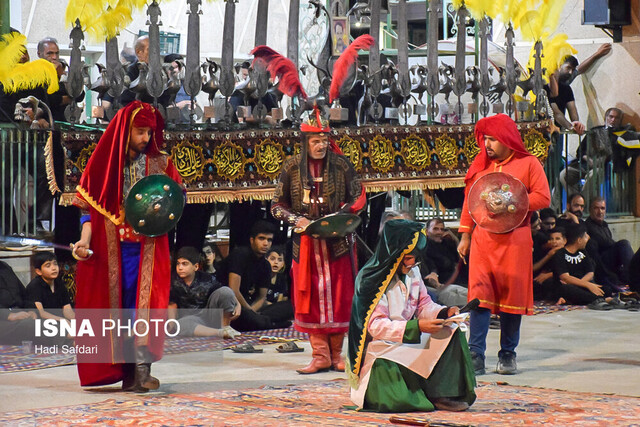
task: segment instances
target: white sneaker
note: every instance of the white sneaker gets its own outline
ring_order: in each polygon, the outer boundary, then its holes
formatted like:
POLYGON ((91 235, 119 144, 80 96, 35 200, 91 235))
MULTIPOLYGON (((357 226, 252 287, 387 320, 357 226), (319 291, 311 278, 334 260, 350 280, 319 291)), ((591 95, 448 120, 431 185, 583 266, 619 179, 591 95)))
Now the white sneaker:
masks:
POLYGON ((241 336, 241 333, 230 326, 226 326, 222 328, 224 329, 223 330, 229 337, 229 338, 233 339, 239 336, 241 336))

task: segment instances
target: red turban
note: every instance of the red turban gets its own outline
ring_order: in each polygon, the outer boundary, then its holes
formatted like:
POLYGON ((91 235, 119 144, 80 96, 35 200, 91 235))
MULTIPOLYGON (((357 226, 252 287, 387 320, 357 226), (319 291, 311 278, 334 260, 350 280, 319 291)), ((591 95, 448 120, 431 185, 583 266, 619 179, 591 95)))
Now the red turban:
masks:
POLYGON ((523 143, 520 133, 517 128, 516 123, 508 116, 504 114, 497 115, 483 118, 478 121, 475 126, 475 135, 480 151, 470 166, 465 178, 465 183, 470 182, 477 172, 486 169, 491 161, 487 155, 485 145, 484 139, 486 135, 492 136, 504 145, 514 151, 514 157, 522 157, 532 155, 526 149, 523 143))
POLYGON ((162 154, 159 147, 162 140, 164 121, 160 113, 149 104, 138 101, 134 101, 118 111, 105 130, 89 160, 78 185, 77 190, 87 203, 117 225, 121 224, 124 220, 123 199, 123 169, 128 156, 131 127, 148 127, 152 129, 152 136, 146 148, 145 153, 152 156, 162 154))

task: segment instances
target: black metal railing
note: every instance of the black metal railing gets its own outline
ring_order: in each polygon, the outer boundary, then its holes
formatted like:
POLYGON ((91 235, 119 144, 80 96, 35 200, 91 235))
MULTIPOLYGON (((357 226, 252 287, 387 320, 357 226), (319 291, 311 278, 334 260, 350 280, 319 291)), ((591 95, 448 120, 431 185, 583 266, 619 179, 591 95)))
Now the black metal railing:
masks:
POLYGON ((2 199, 2 205, 0 209, 0 227, 2 235, 14 235, 35 236, 44 231, 51 231, 52 223, 52 197, 48 184, 45 162, 45 145, 50 132, 39 130, 21 129, 14 125, 8 126, 2 125, 0 129, 1 174, 0 179, 0 195, 2 199))

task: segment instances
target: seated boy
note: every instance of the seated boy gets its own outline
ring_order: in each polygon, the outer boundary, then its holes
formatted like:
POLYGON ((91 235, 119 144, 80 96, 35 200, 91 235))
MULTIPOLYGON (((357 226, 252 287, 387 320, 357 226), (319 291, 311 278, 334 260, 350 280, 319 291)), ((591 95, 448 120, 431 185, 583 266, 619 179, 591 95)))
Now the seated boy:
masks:
POLYGON ((549 231, 549 238, 548 242, 549 250, 538 262, 534 263, 533 269, 534 273, 533 287, 534 295, 534 300, 539 301, 543 300, 556 301, 558 300, 555 289, 553 278, 553 258, 556 252, 565 246, 566 242, 566 230, 562 227, 556 227, 549 231))
POLYGON ((176 275, 172 281, 170 292, 168 318, 177 319, 180 326, 179 336, 214 336, 228 338, 234 338, 241 334, 230 326, 231 321, 239 316, 241 307, 232 290, 222 285, 212 275, 199 271, 200 263, 200 254, 194 247, 183 247, 177 252, 176 275), (178 308, 185 311, 190 310, 193 314, 178 313, 178 308), (222 310, 222 327, 220 328, 220 310, 222 310))
POLYGON ((32 261, 36 276, 26 287, 27 299, 30 303, 34 304, 41 319, 53 319, 58 320, 75 318, 75 314, 71 305, 70 297, 65 285, 61 282, 57 280, 59 273, 59 269, 56 257, 53 252, 45 251, 47 252, 38 252, 32 256, 32 261))
POLYGON ((563 303, 579 305, 587 305, 591 308, 605 310, 612 308, 607 302, 611 299, 612 289, 605 285, 599 285, 593 282, 594 268, 592 261, 586 254, 584 250, 589 239, 585 224, 568 224, 566 235, 566 245, 557 251, 553 259, 553 274, 556 292, 560 299, 559 303, 563 303))
POLYGON ((447 307, 434 303, 429 296, 414 257, 426 244, 423 225, 414 221, 392 220, 386 224, 374 255, 360 271, 357 278, 349 328, 348 354, 351 383, 351 399, 359 408, 380 412, 431 411, 435 409, 454 411, 465 411, 475 400, 475 376, 466 340, 454 323, 445 322, 446 318, 460 313, 458 307, 447 307))

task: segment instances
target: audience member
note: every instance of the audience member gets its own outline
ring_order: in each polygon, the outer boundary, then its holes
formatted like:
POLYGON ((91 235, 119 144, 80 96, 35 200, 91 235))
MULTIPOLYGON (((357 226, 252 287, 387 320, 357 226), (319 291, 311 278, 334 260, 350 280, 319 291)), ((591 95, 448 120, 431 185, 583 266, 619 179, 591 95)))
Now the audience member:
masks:
POLYGON ((568 227, 566 234, 566 245, 557 251, 553 259, 554 266, 553 273, 556 294, 560 297, 559 303, 564 303, 580 305, 589 305, 589 309, 608 310, 614 307, 607 303, 611 300, 612 291, 610 287, 594 283, 594 265, 584 250, 589 239, 586 226, 582 224, 573 224, 568 227))
MULTIPOLYGON (((56 39, 51 37, 47 37, 39 41, 37 48, 37 53, 38 57, 46 60, 52 63, 57 69, 59 79, 66 74, 65 66, 60 59, 58 43, 56 39)), ((54 121, 68 121, 65 117, 65 110, 67 106, 71 104, 73 100, 68 94, 64 83, 60 83, 58 92, 48 95, 48 105, 50 108, 54 121)), ((84 98, 84 92, 76 98, 74 102, 82 102, 84 98)))
POLYGON ((211 243, 205 243, 202 250, 203 256, 202 271, 214 275, 219 267, 221 261, 217 260, 217 249, 215 244, 211 243))
POLYGON ((617 277, 619 282, 626 284, 629 280, 627 273, 630 262, 634 254, 629 241, 625 239, 617 241, 613 240, 613 236, 608 224, 604 219, 606 214, 606 201, 601 197, 596 197, 591 201, 589 209, 590 214, 585 223, 593 244, 593 256, 598 258, 607 270, 613 272, 617 277))
POLYGON ((539 217, 541 221, 541 232, 548 234, 556 225, 557 216, 553 208, 544 208, 539 211, 539 217))
POLYGON ((183 247, 176 253, 176 274, 172 281, 170 292, 168 318, 177 319, 180 326, 179 331, 179 336, 215 336, 227 338, 234 338, 241 334, 230 326, 230 322, 238 318, 241 311, 241 307, 232 290, 221 284, 211 275, 199 270, 200 266, 199 262, 200 256, 199 252, 193 247, 183 247))
POLYGON ((289 298, 289 289, 288 274, 285 273, 284 249, 281 247, 273 247, 266 253, 266 258, 271 267, 271 278, 264 306, 260 309, 260 313, 268 316, 274 321, 279 322, 292 320, 294 316, 293 306, 289 298))
POLYGON ((549 250, 541 259, 534 263, 533 269, 534 275, 533 289, 534 295, 534 300, 539 301, 552 301, 556 302, 558 298, 556 294, 553 278, 553 259, 558 250, 562 249, 566 243, 566 232, 564 228, 560 227, 556 227, 549 232, 549 250))
POLYGON ((23 341, 32 341, 33 343, 45 345, 62 344, 65 340, 59 336, 50 337, 43 336, 41 337, 35 337, 35 322, 37 318, 34 305, 28 301, 25 288, 9 265, 3 261, 0 261, 0 344, 5 345, 21 345, 23 341))
POLYGON ((222 274, 226 277, 227 284, 234 292, 242 307, 240 317, 232 321, 232 326, 239 331, 248 331, 269 329, 289 326, 291 322, 273 322, 271 317, 258 313, 265 303, 271 276, 271 267, 265 256, 271 247, 275 228, 271 223, 264 221, 258 221, 252 226, 250 234, 250 247, 236 247, 225 260, 226 271, 222 274))
POLYGON ((37 253, 32 257, 32 261, 36 276, 26 287, 27 297, 30 303, 34 304, 41 319, 52 319, 59 320, 76 318, 71 304, 71 300, 67 289, 63 282, 57 280, 59 273, 59 269, 57 259, 53 252, 46 251, 37 253))
POLYGON ((468 271, 465 264, 461 262, 460 258, 457 252, 457 247, 459 240, 455 234, 449 229, 445 227, 444 219, 438 218, 434 218, 427 221, 427 244, 425 252, 426 256, 432 260, 435 265, 440 281, 444 284, 448 284, 455 283, 459 285, 466 285, 468 282, 468 271))
POLYGON ((583 218, 582 220, 585 204, 584 198, 581 194, 577 193, 576 194, 570 195, 567 201, 567 208, 565 212, 556 219, 556 226, 562 227, 566 230, 570 224, 574 223, 575 224, 584 222, 583 218))

